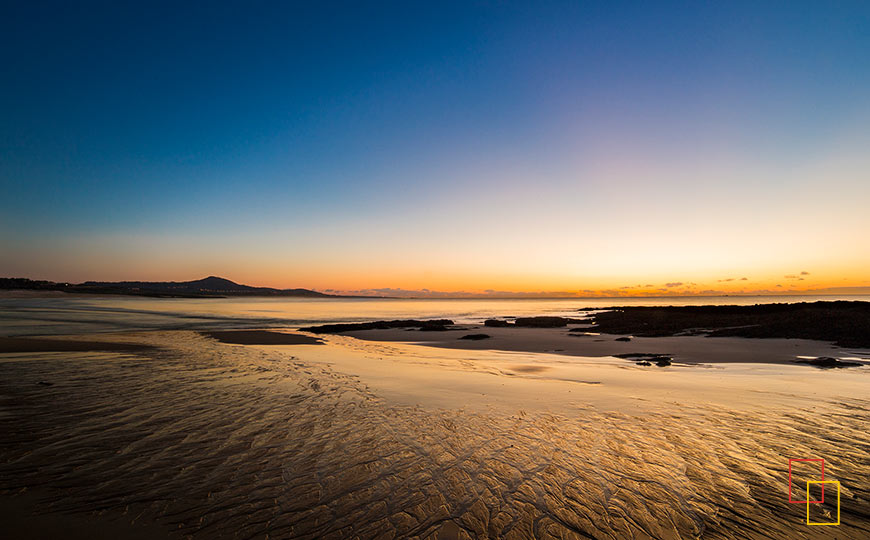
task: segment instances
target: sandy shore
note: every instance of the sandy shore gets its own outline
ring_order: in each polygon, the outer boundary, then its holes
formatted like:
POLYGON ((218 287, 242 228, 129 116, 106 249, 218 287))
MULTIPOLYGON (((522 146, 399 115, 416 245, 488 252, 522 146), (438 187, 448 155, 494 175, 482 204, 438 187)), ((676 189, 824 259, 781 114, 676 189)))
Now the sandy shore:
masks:
MULTIPOLYGON (((788 457, 825 457, 827 478, 842 482, 842 525, 836 529, 837 538, 867 538, 870 494, 866 456, 870 407, 866 394, 868 368, 825 371, 794 365, 725 363, 714 367, 641 368, 618 360, 554 354, 438 348, 327 335, 325 345, 233 345, 187 331, 87 336, 87 340, 155 346, 132 351, 19 352, 0 355, 0 505, 25 519, 12 520, 14 537, 48 538, 43 522, 62 528, 66 520, 86 537, 147 537, 204 538, 734 538, 829 538, 829 529, 804 525, 806 506, 788 504, 788 457)), ((811 509, 823 520, 836 510, 827 503, 811 509)), ((462 347, 478 347, 484 342, 463 342, 462 347)))
POLYGON ((440 332, 428 332, 411 329, 370 330, 345 332, 341 335, 372 341, 405 342, 437 347, 470 350, 495 350, 537 353, 545 353, 589 357, 606 357, 623 354, 644 353, 671 356, 677 363, 793 363, 799 356, 860 358, 870 362, 870 350, 842 348, 823 342, 798 339, 756 339, 729 337, 715 338, 699 336, 643 337, 629 337, 630 341, 617 341, 628 336, 569 332, 567 328, 500 328, 466 325, 456 330, 440 332), (479 340, 460 339, 471 334, 487 334, 490 338, 479 340))

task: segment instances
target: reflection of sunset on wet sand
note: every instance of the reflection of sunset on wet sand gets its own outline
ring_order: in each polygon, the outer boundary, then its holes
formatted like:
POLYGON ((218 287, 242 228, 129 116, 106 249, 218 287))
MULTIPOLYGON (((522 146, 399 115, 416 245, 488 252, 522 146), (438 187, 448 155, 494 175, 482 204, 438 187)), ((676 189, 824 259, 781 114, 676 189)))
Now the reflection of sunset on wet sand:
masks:
POLYGON ((837 537, 858 539, 868 535, 866 469, 866 370, 825 373, 799 366, 724 364, 647 371, 621 361, 539 354, 454 350, 330 337, 327 345, 259 346, 222 344, 188 331, 113 335, 102 340, 152 344, 162 348, 144 353, 54 353, 5 355, 1 364, 3 404, 2 490, 28 489, 39 510, 50 515, 99 516, 104 528, 132 521, 128 533, 205 537, 343 538, 347 537, 508 538, 734 537, 755 529, 774 537, 792 537, 804 510, 787 504, 787 456, 824 455, 831 475, 844 485, 843 522, 837 537))

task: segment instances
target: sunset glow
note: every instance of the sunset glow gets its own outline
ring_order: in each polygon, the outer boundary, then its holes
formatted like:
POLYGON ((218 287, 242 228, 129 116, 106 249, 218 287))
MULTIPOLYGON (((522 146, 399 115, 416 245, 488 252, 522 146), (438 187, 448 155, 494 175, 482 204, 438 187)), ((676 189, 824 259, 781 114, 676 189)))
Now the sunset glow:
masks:
MULTIPOLYGON (((204 26, 193 25, 182 9, 163 19, 107 29, 100 22, 119 13, 91 17, 75 10, 45 15, 51 38, 27 50, 3 46, 3 64, 13 66, 16 85, 4 85, 0 217, 1 274, 62 281, 105 280, 189 280, 214 274, 256 285, 378 294, 426 295, 432 293, 582 295, 751 293, 870 287, 870 213, 870 101, 866 19, 822 5, 786 15, 775 9, 753 11, 751 18, 737 8, 703 6, 627 16, 604 5, 532 11, 522 7, 418 10, 399 6, 362 15, 348 10, 325 20, 320 13, 248 14, 252 31, 238 35, 232 45, 221 40, 237 23, 232 13, 215 9, 204 26), (136 35, 146 32, 165 36, 145 54, 136 35), (112 48, 81 37, 98 29, 111 35, 112 48), (663 38, 656 17, 669 21, 673 33, 663 38)), ((7 16, 2 39, 11 43, 28 29, 7 16)))

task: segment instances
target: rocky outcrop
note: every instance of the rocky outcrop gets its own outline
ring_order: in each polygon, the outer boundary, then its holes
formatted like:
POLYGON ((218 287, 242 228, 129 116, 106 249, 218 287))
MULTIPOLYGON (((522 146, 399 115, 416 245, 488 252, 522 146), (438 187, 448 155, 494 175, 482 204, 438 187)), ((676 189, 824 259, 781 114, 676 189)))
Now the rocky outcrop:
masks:
POLYGON ((633 361, 640 366, 650 366, 653 362, 660 367, 666 367, 672 365, 672 359, 670 355, 651 353, 626 353, 613 355, 616 357, 633 361))
POLYGON ((343 323, 322 325, 302 328, 299 330, 315 333, 340 333, 353 331, 385 329, 408 328, 414 328, 424 331, 444 331, 448 330, 447 326, 452 326, 454 322, 448 319, 437 319, 435 320, 402 320, 378 321, 359 323, 343 323))
POLYGON ((841 347, 870 348, 870 301, 820 301, 811 303, 705 306, 631 306, 615 307, 589 314, 597 326, 596 330, 601 333, 650 337, 681 335, 706 335, 712 337, 772 338, 807 339, 829 342, 841 347))
POLYGON ((802 363, 812 365, 812 366, 824 369, 836 368, 857 367, 863 365, 863 364, 856 362, 843 361, 832 357, 818 357, 811 359, 802 359, 794 361, 797 363, 802 363))
POLYGON ((459 338, 461 340, 475 340, 473 341, 489 339, 492 337, 490 335, 480 333, 482 334, 471 334, 465 335, 459 338))
POLYGON ((537 316, 535 317, 520 317, 515 320, 515 325, 521 327, 548 328, 562 327, 566 326, 570 323, 575 323, 588 322, 586 320, 554 316, 537 316))

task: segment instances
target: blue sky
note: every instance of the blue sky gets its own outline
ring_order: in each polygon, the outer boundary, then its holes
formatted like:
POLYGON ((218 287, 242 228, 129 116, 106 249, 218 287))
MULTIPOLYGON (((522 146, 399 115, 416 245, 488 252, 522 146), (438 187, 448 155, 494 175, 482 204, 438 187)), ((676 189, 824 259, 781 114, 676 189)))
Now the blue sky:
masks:
MULTIPOLYGON (((485 234, 509 223, 531 224, 603 238, 602 244, 666 245, 660 257, 681 262, 652 264, 646 274, 710 273, 726 259, 709 264, 691 257, 692 244, 679 241, 680 231, 698 224, 727 250, 753 231, 744 227, 728 237, 729 219, 757 220, 758 232, 769 245, 792 216, 813 210, 828 221, 869 194, 860 151, 870 139, 870 6, 861 2, 667 3, 574 2, 510 3, 143 3, 6 3, 0 18, 0 125, 1 241, 14 257, 0 272, 61 279, 182 279, 207 269, 270 284, 345 287, 413 286, 527 289, 534 280, 555 287, 595 285, 652 255, 642 248, 634 261, 596 245, 564 265, 561 251, 577 233, 560 233, 544 242, 527 234, 483 252, 475 247, 493 240, 485 234), (321 282, 325 269, 362 268, 358 278, 321 282), (606 223, 616 215, 641 212, 653 219, 622 218, 624 229, 606 223), (542 262, 537 270, 512 251, 518 246, 542 262), (157 256, 161 264, 150 267, 141 262, 157 256), (226 241, 241 250, 228 255, 226 241), (457 258, 455 265, 433 263, 457 258)), ((869 223, 846 219, 842 228, 824 231, 848 240, 826 253, 824 240, 796 229, 782 267, 835 260, 854 283, 867 249, 854 245, 855 230, 869 223)), ((747 271, 779 273, 760 244, 734 254, 747 271)))

